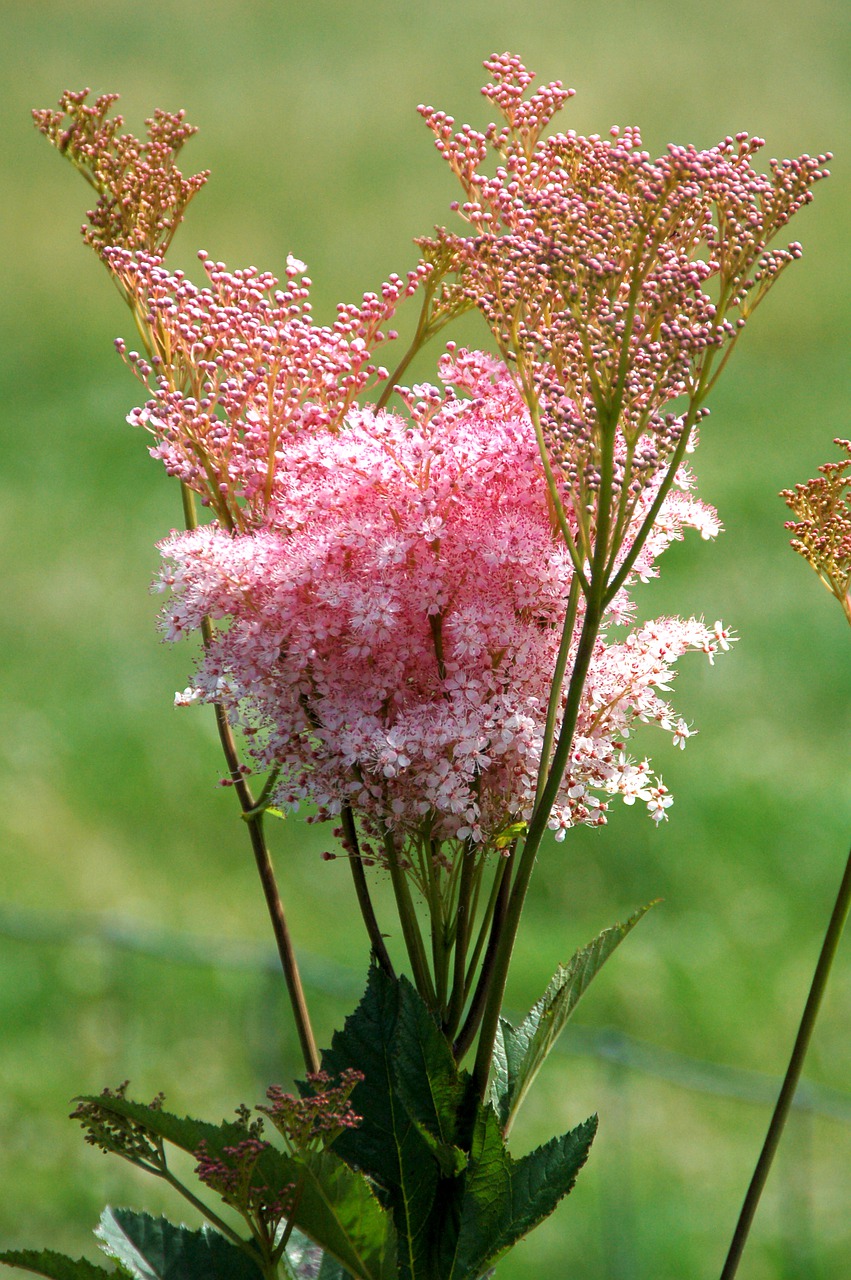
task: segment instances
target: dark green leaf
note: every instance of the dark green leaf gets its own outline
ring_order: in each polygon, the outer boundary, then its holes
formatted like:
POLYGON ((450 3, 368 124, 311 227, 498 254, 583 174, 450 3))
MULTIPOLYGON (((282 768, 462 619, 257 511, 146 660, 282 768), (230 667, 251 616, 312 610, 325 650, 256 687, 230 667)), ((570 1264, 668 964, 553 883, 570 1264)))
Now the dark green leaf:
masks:
POLYGON ((114 1280, 115 1273, 82 1258, 75 1260, 56 1252, 48 1250, 12 1250, 0 1253, 0 1263, 10 1267, 24 1269, 54 1280, 114 1280))
POLYGON ((396 1233, 391 1216, 378 1202, 365 1176, 349 1167, 332 1151, 320 1151, 293 1158, 297 1194, 293 1218, 300 1230, 361 1280, 396 1280, 396 1233))
MULTIPOLYGON (((396 1087, 411 1116, 422 1125, 442 1144, 452 1146, 459 1141, 459 1127, 463 1126, 467 1099, 473 1105, 469 1092, 469 1076, 459 1073, 449 1045, 421 997, 411 983, 403 976, 399 981, 399 1011, 393 1063, 396 1087)), ((383 982, 390 981, 382 971, 377 970, 383 982)))
POLYGON ((356 1128, 344 1132, 333 1146, 346 1162, 363 1170, 381 1186, 392 1208, 399 1236, 399 1266, 402 1279, 420 1275, 429 1246, 430 1220, 442 1167, 459 1163, 452 1149, 467 1084, 459 1078, 449 1048, 428 1010, 411 984, 403 977, 396 982, 376 967, 371 970, 364 998, 341 1030, 334 1035, 331 1048, 323 1056, 322 1067, 333 1076, 353 1067, 365 1075, 352 1094, 352 1104, 363 1120, 356 1128))
POLYGON ((560 966, 541 998, 517 1028, 501 1017, 494 1052, 495 1071, 491 1086, 490 1098, 498 1113, 505 1133, 509 1132, 515 1115, 534 1079, 584 993, 605 962, 654 903, 638 909, 626 922, 605 930, 587 946, 576 952, 566 966, 560 966))
POLYGON ((96 1234, 106 1254, 125 1267, 136 1280, 262 1280, 262 1271, 249 1254, 209 1227, 194 1230, 127 1209, 108 1208, 102 1214, 96 1234))

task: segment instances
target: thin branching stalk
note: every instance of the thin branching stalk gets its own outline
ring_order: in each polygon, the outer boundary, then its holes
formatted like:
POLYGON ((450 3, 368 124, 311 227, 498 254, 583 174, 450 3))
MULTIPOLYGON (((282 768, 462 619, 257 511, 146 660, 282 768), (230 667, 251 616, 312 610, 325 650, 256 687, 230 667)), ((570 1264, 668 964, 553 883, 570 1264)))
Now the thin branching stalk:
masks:
POLYGON ((391 979, 395 978, 395 972, 379 926, 372 902, 361 857, 353 813, 349 805, 343 805, 341 818, 345 839, 350 849, 349 861, 358 902, 370 942, 372 953, 379 965, 391 979))
MULTIPOLYGON (((482 950, 488 935, 505 873, 510 860, 510 850, 509 853, 500 852, 498 856, 498 865, 494 873, 488 900, 479 929, 477 939, 469 958, 465 983, 465 1000, 469 996, 482 950)), ((516 839, 511 846, 512 852, 516 845, 516 839)))
POLYGON ((440 883, 440 871, 436 856, 440 845, 431 839, 423 838, 419 845, 423 870, 423 881, 428 890, 427 900, 430 920, 434 977, 438 1007, 441 1018, 445 1016, 449 999, 449 943, 445 905, 440 883))
POLYGON ((456 923, 452 990, 444 1028, 447 1038, 451 1038, 457 1029, 462 1016, 465 1000, 466 961, 470 931, 472 922, 468 917, 471 906, 471 896, 476 867, 476 852, 471 840, 465 841, 456 923))
POLYGON ((579 597, 580 585, 578 576, 574 573, 568 598, 559 649, 550 690, 537 784, 537 793, 542 792, 548 774, 557 718, 565 672, 573 637, 579 597))
POLYGON ((581 695, 601 621, 599 609, 592 610, 589 606, 586 612, 570 682, 561 729, 547 783, 534 811, 524 845, 493 960, 485 1004, 474 1072, 474 1077, 480 1096, 485 1098, 499 1016, 512 953, 526 895, 537 855, 556 796, 571 744, 579 712, 581 695))
MULTIPOLYGON (((310 1073, 320 1069, 320 1059, 313 1032, 299 969, 263 828, 263 807, 258 805, 243 774, 234 736, 224 708, 217 702, 214 706, 216 724, 228 771, 229 779, 237 795, 248 830, 252 849, 272 925, 305 1066, 310 1073)), ((194 495, 182 484, 184 513, 188 530, 197 527, 194 495)), ((211 642, 213 634, 211 621, 205 617, 202 626, 202 637, 206 648, 211 642)))
POLYGON ((161 1169, 156 1170, 146 1167, 164 1180, 208 1220, 220 1232, 238 1246, 248 1252, 251 1257, 256 1256, 248 1243, 198 1197, 164 1165, 161 1169))
POLYGON ((443 278, 443 273, 426 285, 421 311, 414 337, 401 360, 389 377, 376 404, 376 411, 386 408, 393 392, 414 358, 425 345, 454 318, 451 313, 436 318, 431 311, 437 289, 443 278))
MULTIPOLYGON (((497 952, 503 929, 509 900, 511 878, 517 845, 514 841, 505 860, 494 907, 491 929, 479 979, 464 1023, 453 1045, 453 1052, 456 1062, 460 1063, 473 1043, 486 1009, 488 995, 492 987, 497 952)), ((492 1034, 495 1040, 496 1026, 492 1034)))
POLYGON ((399 853, 392 831, 386 831, 384 837, 385 852, 403 935, 417 989, 429 1008, 434 1009, 436 1004, 436 994, 426 958, 425 950, 405 869, 401 866, 399 853))

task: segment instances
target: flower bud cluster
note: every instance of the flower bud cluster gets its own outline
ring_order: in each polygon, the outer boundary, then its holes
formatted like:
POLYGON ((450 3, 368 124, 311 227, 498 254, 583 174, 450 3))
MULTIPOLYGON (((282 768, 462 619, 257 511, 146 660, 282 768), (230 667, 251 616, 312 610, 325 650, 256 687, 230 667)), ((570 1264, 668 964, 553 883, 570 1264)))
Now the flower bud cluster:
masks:
MULTIPOLYGON (((453 250, 465 293, 486 318, 540 426, 553 463, 560 467, 577 509, 593 511, 608 439, 617 430, 619 463, 613 481, 615 502, 633 502, 668 462, 708 390, 713 362, 730 345, 782 270, 801 253, 799 244, 769 250, 769 243, 811 196, 811 186, 825 175, 826 155, 771 162, 768 176, 755 171, 750 160, 764 143, 742 133, 706 150, 674 145, 655 161, 644 148, 637 128, 613 128, 608 139, 569 131, 542 138, 544 128, 572 94, 557 81, 525 97, 533 78, 517 57, 505 53, 484 63, 493 78, 482 92, 500 112, 505 124, 477 131, 428 106, 419 108, 441 152, 462 184, 466 200, 455 206, 471 227, 466 238, 439 231, 438 243, 453 250), (490 152, 497 154, 494 175, 484 170, 490 152)), ((607 520, 615 546, 624 526, 607 520)))
POLYGON ((89 89, 65 92, 60 100, 58 110, 35 110, 32 115, 39 131, 81 171, 99 195, 97 207, 88 213, 88 226, 83 228, 84 239, 101 256, 112 246, 163 256, 191 200, 209 178, 208 170, 186 178, 174 163, 184 144, 197 130, 186 123, 183 111, 174 114, 159 110, 147 122, 147 141, 142 142, 131 134, 122 134, 123 116, 109 114, 119 95, 105 94, 88 104, 89 89))
POLYGON ((404 279, 394 274, 378 293, 366 293, 359 305, 339 304, 336 321, 330 326, 317 325, 311 315, 310 284, 305 265, 289 255, 285 282, 252 267, 232 272, 200 253, 209 284, 201 289, 180 272, 170 274, 156 257, 115 248, 104 251, 110 269, 136 303, 157 348, 151 361, 117 344, 153 393, 151 399, 128 419, 156 437, 151 453, 209 504, 227 527, 243 528, 260 521, 273 493, 276 471, 286 466, 292 440, 301 433, 339 429, 348 410, 369 384, 388 375, 374 363, 373 349, 396 334, 384 328, 401 300, 412 293, 430 270, 424 263, 404 279))
POLYGON ((330 1145, 344 1130, 356 1128, 363 1118, 355 1112, 350 1101, 350 1095, 357 1084, 363 1080, 363 1073, 354 1069, 347 1069, 340 1075, 338 1083, 334 1084, 326 1071, 308 1073, 306 1079, 310 1091, 300 1097, 284 1092, 280 1086, 271 1086, 267 1091, 268 1106, 258 1106, 258 1110, 267 1116, 284 1139, 289 1149, 295 1153, 321 1149, 330 1145))
MULTIPOLYGON (((85 1100, 80 1102, 71 1115, 72 1119, 79 1120, 84 1130, 84 1141, 106 1153, 118 1154, 131 1162, 156 1171, 163 1166, 162 1143, 158 1136, 141 1121, 118 1113, 94 1100, 85 1100)), ((101 1097, 107 1100, 115 1098, 125 1100, 129 1081, 124 1081, 114 1090, 107 1087, 102 1092, 101 1097)), ((152 1109, 159 1109, 164 1099, 161 1093, 155 1097, 149 1105, 152 1109)))
POLYGON ((851 622, 851 441, 839 438, 833 442, 848 456, 842 461, 822 464, 818 476, 781 494, 798 519, 785 525, 794 535, 791 544, 811 565, 830 591, 840 602, 851 622))
MULTIPOLYGON (((277 1162, 263 1161, 264 1153, 273 1147, 263 1136, 264 1122, 261 1117, 251 1119, 251 1109, 244 1105, 237 1109, 237 1123, 244 1136, 214 1154, 203 1140, 196 1149, 196 1176, 253 1224, 262 1239, 275 1240, 279 1227, 292 1214, 297 1192, 295 1182, 280 1183, 277 1162)), ((363 1078, 362 1072, 352 1069, 343 1072, 336 1085, 326 1072, 308 1073, 307 1080, 310 1091, 302 1097, 286 1094, 280 1086, 271 1086, 267 1091, 268 1105, 257 1106, 257 1110, 269 1118, 284 1139, 289 1155, 301 1156, 327 1148, 342 1131, 356 1127, 361 1121, 349 1103, 349 1094, 363 1078)))
POLYGON ((206 1142, 202 1141, 195 1153, 196 1162, 195 1173, 201 1182, 217 1193, 224 1202, 258 1225, 266 1238, 274 1239, 278 1227, 292 1212, 295 1184, 291 1183, 270 1187, 258 1172, 258 1163, 270 1144, 255 1135, 250 1134, 236 1144, 223 1147, 219 1155, 211 1155, 206 1142))

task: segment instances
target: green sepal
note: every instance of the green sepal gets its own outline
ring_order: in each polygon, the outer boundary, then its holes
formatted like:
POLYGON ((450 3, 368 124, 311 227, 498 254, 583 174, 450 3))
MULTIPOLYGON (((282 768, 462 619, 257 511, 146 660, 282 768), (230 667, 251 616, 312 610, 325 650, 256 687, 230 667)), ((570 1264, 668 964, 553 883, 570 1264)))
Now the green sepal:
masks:
POLYGON ((420 1122, 414 1119, 414 1124, 429 1147, 443 1177, 454 1178, 464 1171, 468 1163, 468 1155, 458 1147, 452 1144, 441 1142, 420 1122))
POLYGON ((105 1253, 137 1280, 262 1280, 262 1269, 250 1255, 250 1244, 243 1250, 209 1227, 193 1230, 134 1210, 106 1207, 95 1233, 105 1253))
POLYGON ((560 966, 543 995, 520 1025, 515 1027, 506 1019, 500 1018, 493 1056, 494 1071, 489 1097, 499 1116, 504 1132, 508 1132, 525 1095, 587 988, 608 958, 654 904, 650 903, 639 909, 627 920, 603 931, 590 944, 576 952, 566 966, 560 966))

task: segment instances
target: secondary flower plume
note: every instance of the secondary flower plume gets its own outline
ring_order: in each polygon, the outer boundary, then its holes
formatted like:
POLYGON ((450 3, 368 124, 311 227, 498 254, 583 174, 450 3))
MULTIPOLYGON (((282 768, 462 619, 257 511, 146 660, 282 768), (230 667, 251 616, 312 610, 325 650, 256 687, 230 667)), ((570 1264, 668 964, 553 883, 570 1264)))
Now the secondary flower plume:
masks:
POLYGON ((481 91, 503 118, 480 132, 429 106, 419 109, 463 189, 465 200, 455 206, 471 227, 466 237, 440 230, 436 242, 453 261, 466 297, 482 312, 530 410, 543 450, 568 484, 578 518, 577 532, 564 530, 579 570, 586 559, 611 568, 652 477, 678 464, 707 395, 747 320, 786 266, 801 255, 800 244, 772 250, 769 244, 810 196, 829 156, 771 162, 769 176, 756 172, 750 162, 764 142, 742 133, 706 150, 674 145, 656 161, 643 148, 638 128, 612 128, 609 138, 560 131, 544 139, 543 130, 574 93, 556 81, 527 96, 534 77, 516 56, 504 54, 484 63, 493 78, 481 91), (492 153, 497 165, 491 175, 484 166, 492 153))
POLYGON ((833 442, 848 455, 843 461, 826 463, 820 467, 818 476, 781 493, 798 520, 787 522, 786 526, 793 534, 792 545, 811 565, 831 593, 838 599, 851 623, 851 441, 838 438, 833 442))
POLYGON ((119 246, 135 251, 140 250, 161 256, 166 252, 193 196, 207 183, 208 170, 186 178, 177 167, 176 160, 185 142, 198 131, 186 122, 184 112, 172 113, 159 110, 147 122, 147 140, 143 142, 130 133, 122 133, 123 116, 109 114, 119 95, 105 93, 89 104, 90 89, 62 94, 57 110, 39 110, 32 112, 37 128, 78 169, 98 194, 98 202, 83 230, 84 239, 102 258, 106 249, 119 246))

